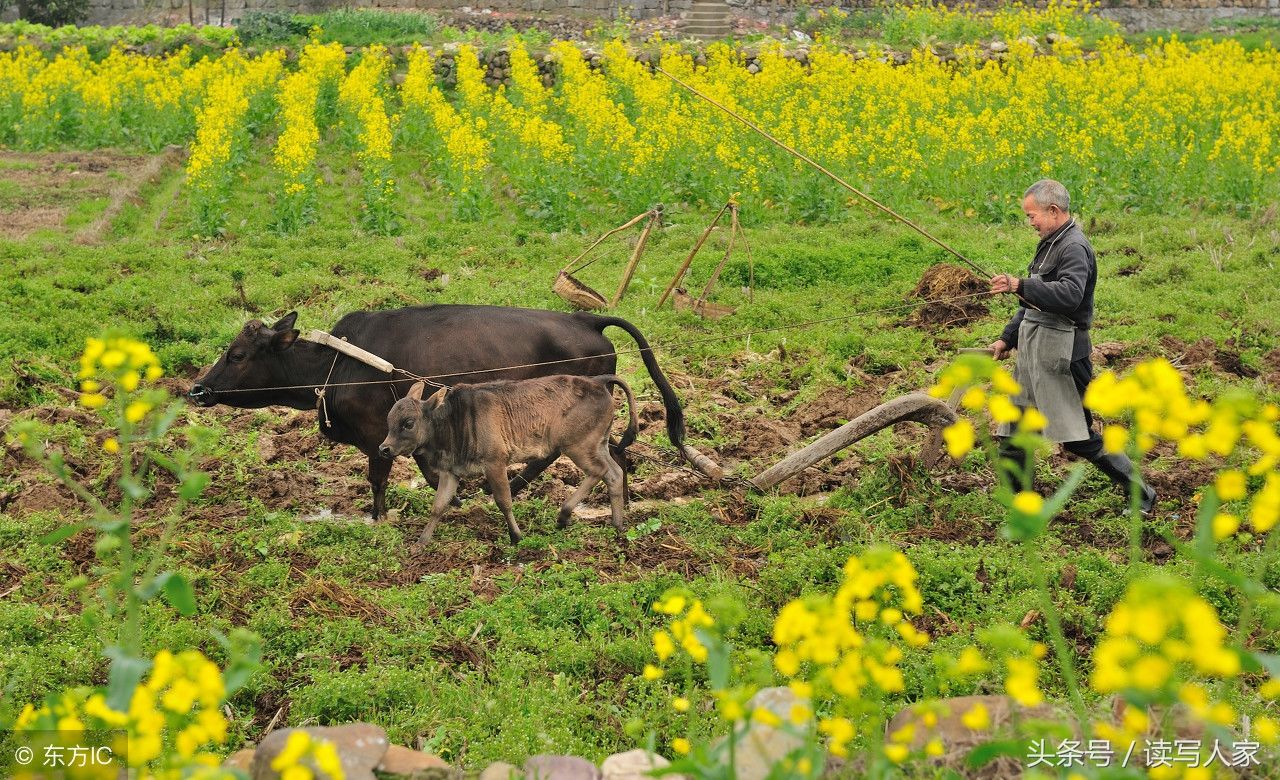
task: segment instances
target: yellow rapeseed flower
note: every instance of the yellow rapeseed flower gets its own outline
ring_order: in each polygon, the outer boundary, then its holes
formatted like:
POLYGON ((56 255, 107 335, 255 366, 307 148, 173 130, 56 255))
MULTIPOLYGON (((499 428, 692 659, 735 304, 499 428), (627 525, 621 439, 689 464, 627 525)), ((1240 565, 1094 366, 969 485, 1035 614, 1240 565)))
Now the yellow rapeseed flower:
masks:
POLYGON ((1102 434, 1104 452, 1111 454, 1122 453, 1125 449, 1128 442, 1128 430, 1122 426, 1114 424, 1109 424, 1104 427, 1102 434))
POLYGON ((943 436, 949 455, 955 459, 960 459, 972 449, 975 443, 975 433, 972 423, 963 418, 943 429, 943 436))
POLYGON ((1007 661, 1009 673, 1006 678, 1005 685, 1006 690, 1012 698, 1024 706, 1033 707, 1043 702, 1044 698, 1037 686, 1038 670, 1034 661, 1026 658, 1012 658, 1007 661))
POLYGON ((660 661, 665 661, 675 652, 675 645, 670 635, 665 631, 657 631, 653 636, 653 645, 655 653, 660 661))
POLYGON ((781 725, 782 721, 776 713, 764 707, 756 707, 751 714, 751 720, 767 726, 776 727, 781 725))
POLYGON ((999 395, 993 395, 990 399, 988 405, 988 409, 992 419, 999 423, 1012 423, 1018 421, 1021 415, 1019 408, 1011 402, 1007 396, 999 395))
POLYGON ((1216 541, 1221 541, 1235 534, 1239 529, 1241 522, 1239 517, 1233 514, 1220 512, 1215 514, 1212 520, 1212 532, 1213 536, 1216 541))
POLYGON ((1244 473, 1238 470, 1228 470, 1218 474, 1215 480, 1215 488, 1218 498, 1224 502, 1237 500, 1246 497, 1246 478, 1244 473))
POLYGON ((1020 428, 1027 431, 1034 432, 1042 431, 1048 424, 1047 418, 1037 409, 1033 407, 1029 407, 1024 410, 1023 415, 1020 421, 1020 428))
POLYGON ((1044 498, 1037 493, 1030 491, 1021 491, 1012 499, 1012 508, 1016 511, 1024 515, 1031 516, 1038 516, 1042 510, 1044 505, 1044 498))
POLYGON ((966 728, 975 731, 982 731, 990 728, 991 723, 989 713, 984 704, 978 703, 965 712, 961 717, 961 721, 966 728))

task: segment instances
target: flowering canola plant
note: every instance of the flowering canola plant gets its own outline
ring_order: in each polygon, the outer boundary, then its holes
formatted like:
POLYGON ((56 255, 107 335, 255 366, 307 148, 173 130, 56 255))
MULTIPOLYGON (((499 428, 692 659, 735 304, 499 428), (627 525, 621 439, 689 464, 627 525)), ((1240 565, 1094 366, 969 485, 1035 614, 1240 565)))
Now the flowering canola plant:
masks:
MULTIPOLYGON (((1052 176, 1066 183, 1086 207, 1164 208, 1168 202, 1205 201, 1223 208, 1263 204, 1280 196, 1280 52, 1266 47, 1247 52, 1237 41, 1158 40, 1134 46, 1108 36, 1087 56, 1076 40, 1059 35, 1051 46, 1018 40, 1013 33, 1037 35, 1069 26, 1082 9, 1067 1, 1039 10, 1015 7, 991 14, 990 23, 1010 40, 1002 60, 986 59, 975 46, 961 45, 948 62, 921 46, 900 65, 873 47, 862 58, 820 40, 801 65, 777 42, 763 44, 751 69, 729 45, 711 44, 698 61, 675 44, 655 43, 660 67, 769 130, 772 134, 889 200, 921 201, 971 217, 999 220, 1017 208, 1006 182, 1052 176)), ((413 112, 430 137, 430 158, 472 211, 508 184, 549 219, 566 220, 545 207, 554 200, 578 204, 603 195, 631 212, 665 199, 722 204, 732 192, 804 218, 843 206, 848 197, 744 127, 634 59, 634 52, 617 40, 606 44, 596 69, 579 46, 559 40, 550 46, 559 82, 548 88, 524 45, 508 43, 510 87, 490 88, 474 47, 459 47, 456 94, 436 86, 427 50, 409 51, 409 75, 398 91, 389 90, 386 53, 367 49, 343 82, 344 110, 366 183, 366 205, 389 202, 396 186, 389 173, 397 112, 413 112), (526 166, 536 158, 537 175, 526 175, 526 166)), ((0 144, 25 147, 191 144, 190 180, 200 223, 216 225, 237 143, 246 128, 244 101, 283 74, 276 52, 249 60, 236 49, 194 62, 186 50, 158 58, 116 50, 96 62, 82 46, 49 53, 24 44, 0 57, 0 144)), ((275 156, 295 193, 314 142, 303 79, 292 75, 279 96, 280 133, 275 156)), ((333 45, 324 49, 326 73, 341 72, 347 58, 333 45)), ((314 70, 305 51, 297 72, 314 70)))
POLYGON ((128 745, 115 745, 115 752, 122 755, 127 747, 128 764, 140 778, 178 778, 182 777, 229 778, 232 774, 220 770, 221 757, 212 751, 227 741, 227 721, 221 709, 227 691, 220 669, 197 650, 187 650, 176 654, 164 649, 155 656, 148 676, 134 689, 126 708, 112 708, 103 692, 82 688, 51 695, 40 707, 27 703, 15 722, 15 731, 123 731, 128 745))
POLYGON ((315 188, 319 185, 314 166, 320 135, 317 113, 321 90, 326 84, 335 84, 344 71, 346 54, 338 43, 323 44, 313 41, 303 48, 298 69, 282 78, 279 86, 280 130, 273 152, 273 165, 286 178, 277 212, 277 226, 284 232, 291 232, 313 218, 315 188))
MULTIPOLYGON (((1228 459, 1205 486, 1196 549, 1171 541, 1198 566, 1195 581, 1135 567, 1126 591, 1101 622, 1102 633, 1084 664, 1068 644, 1037 539, 1079 482, 1079 469, 1051 499, 1029 489, 1001 488, 995 496, 1006 508, 1005 536, 1020 543, 1039 595, 1047 641, 1028 635, 1038 629, 996 625, 976 631, 977 641, 953 653, 934 652, 933 675, 903 673, 932 641, 913 621, 926 605, 916 571, 904 553, 877 546, 849 559, 835 594, 812 594, 785 604, 774 620, 772 670, 796 695, 790 713, 754 709, 751 697, 766 680, 733 681, 725 669, 749 669, 750 662, 727 663, 729 631, 686 589, 671 590, 653 609, 675 619, 652 635, 655 661, 646 665, 642 676, 659 686, 685 685, 672 693, 671 708, 689 722, 710 708, 698 706, 700 697, 712 699, 718 722, 729 727, 729 743, 744 736, 747 722, 785 730, 804 743, 772 768, 777 777, 810 777, 826 753, 857 758, 872 776, 899 764, 949 756, 951 747, 939 724, 944 716, 982 740, 1030 739, 1040 732, 1024 720, 1045 717, 1049 682, 1065 687, 1080 733, 1109 742, 1114 750, 1183 737, 1188 727, 1206 738, 1197 743, 1200 763, 1192 769, 1161 762, 1157 754, 1142 754, 1129 765, 1153 778, 1217 776, 1205 768, 1222 746, 1235 757, 1260 748, 1256 764, 1274 760, 1280 729, 1273 702, 1280 700, 1280 667, 1263 634, 1254 635, 1255 612, 1275 612, 1277 598, 1262 584, 1263 568, 1237 574, 1212 563, 1213 539, 1222 539, 1218 502, 1251 502, 1250 523, 1274 551, 1275 472, 1280 456, 1277 407, 1238 390, 1210 400, 1193 399, 1178 371, 1163 360, 1140 363, 1127 377, 1104 372, 1085 396, 1087 406, 1109 419, 1108 449, 1127 449, 1136 461, 1162 440, 1178 443, 1175 457, 1228 459), (959 713, 935 696, 990 686, 994 675, 1011 701, 1028 710, 1008 723, 999 722, 981 700, 959 713), (1233 629, 1198 586, 1207 578, 1218 579, 1241 604, 1233 629)), ((1025 445, 1037 449, 1045 418, 1033 408, 1017 405, 1018 383, 990 357, 965 355, 945 369, 930 393, 954 400, 967 412, 1012 425, 1025 445)), ((717 745, 697 738, 691 722, 686 734, 668 742, 678 758, 672 769, 707 777, 731 761, 717 745)), ((966 416, 948 430, 947 445, 954 456, 965 457, 980 436, 966 416)))
POLYGON ((490 164, 491 145, 485 133, 489 125, 486 117, 489 98, 475 49, 465 45, 458 51, 458 88, 461 106, 455 108, 435 81, 432 56, 423 48, 416 48, 409 53, 409 70, 401 90, 401 101, 409 117, 406 133, 416 145, 426 144, 455 199, 456 210, 463 216, 475 217, 481 193, 482 176, 490 164))
POLYGON ((226 221, 225 207, 230 195, 236 169, 243 161, 249 133, 245 123, 255 99, 276 85, 283 69, 283 53, 276 51, 246 60, 237 50, 230 50, 217 61, 217 70, 210 78, 199 107, 195 112, 195 132, 186 166, 187 183, 192 195, 195 227, 201 235, 211 235, 220 229, 226 221))
POLYGON ((397 232, 399 226, 395 205, 396 189, 392 171, 393 130, 399 119, 399 115, 389 115, 384 89, 390 63, 384 46, 374 45, 364 50, 360 61, 343 79, 339 88, 339 104, 345 115, 344 125, 352 138, 364 180, 363 201, 361 205, 361 223, 371 232, 385 234, 397 232))
POLYGON ((1280 519, 1280 407, 1247 394, 1227 393, 1212 401, 1190 398, 1181 375, 1167 360, 1157 359, 1137 365, 1131 375, 1121 378, 1111 371, 1103 372, 1089 387, 1084 398, 1085 405, 1103 417, 1115 420, 1104 427, 1104 446, 1111 451, 1129 451, 1137 455, 1147 454, 1160 440, 1176 444, 1178 456, 1194 461, 1235 458, 1248 463, 1241 468, 1223 468, 1210 487, 1216 505, 1248 505, 1248 513, 1223 512, 1213 515, 1212 534, 1220 540, 1234 534, 1241 526, 1242 513, 1255 531, 1268 534, 1280 519))

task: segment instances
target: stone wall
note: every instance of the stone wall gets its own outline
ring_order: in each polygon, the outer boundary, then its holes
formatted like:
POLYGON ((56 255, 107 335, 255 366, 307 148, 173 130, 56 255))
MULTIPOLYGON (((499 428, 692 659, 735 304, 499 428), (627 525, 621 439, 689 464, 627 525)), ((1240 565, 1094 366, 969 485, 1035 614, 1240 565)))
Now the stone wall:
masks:
POLYGON ((1139 5, 1135 0, 1101 10, 1100 15, 1118 22, 1128 30, 1141 31, 1157 29, 1200 29, 1229 19, 1268 17, 1280 18, 1280 0, 1254 0, 1250 2, 1214 2, 1207 0, 1200 4, 1165 0, 1159 4, 1139 5))
MULTIPOLYGON (((679 14, 689 10, 692 0, 91 0, 89 23, 97 24, 193 22, 217 24, 224 18, 230 23, 254 9, 279 9, 303 12, 313 12, 343 7, 374 7, 392 9, 491 9, 496 12, 549 13, 612 18, 623 8, 634 18, 679 14)), ((1104 0, 1102 14, 1132 29, 1174 28, 1195 28, 1229 18, 1266 16, 1280 17, 1280 0, 1104 0)), ((791 0, 727 0, 736 13, 783 20, 790 16, 800 4, 791 0)), ((847 8, 870 7, 875 0, 839 0, 838 4, 847 8)), ((824 6, 823 0, 814 0, 804 5, 824 6)), ((991 5, 993 0, 981 0, 978 5, 991 5)))

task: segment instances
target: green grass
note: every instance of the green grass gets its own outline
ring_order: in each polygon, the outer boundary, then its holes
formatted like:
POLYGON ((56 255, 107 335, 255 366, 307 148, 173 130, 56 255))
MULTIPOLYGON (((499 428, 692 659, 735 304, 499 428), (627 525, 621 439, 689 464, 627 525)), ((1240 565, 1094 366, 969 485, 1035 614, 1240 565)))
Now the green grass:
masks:
MULTIPOLYGON (((318 14, 291 14, 276 12, 258 12, 257 16, 282 16, 288 18, 291 37, 298 34, 304 35, 317 28, 322 31, 320 38, 323 42, 338 41, 345 45, 364 46, 376 43, 387 45, 399 45, 432 40, 440 32, 442 25, 434 14, 409 11, 398 12, 363 9, 338 9, 318 14)), ((244 33, 246 24, 255 17, 247 16, 238 27, 244 33)))
POLYGON ((1175 36, 1181 40, 1188 42, 1202 40, 1220 41, 1230 39, 1237 41, 1246 50, 1253 51, 1268 48, 1280 48, 1280 18, 1270 17, 1246 17, 1225 20, 1207 29, 1189 30, 1166 29, 1154 30, 1126 35, 1126 39, 1135 44, 1139 44, 1160 39, 1168 40, 1175 36))
MULTIPOLYGON (((803 499, 707 490, 690 502, 646 510, 661 526, 623 555, 602 523, 580 521, 567 531, 554 530, 552 503, 522 499, 516 513, 530 538, 513 549, 487 501, 442 523, 439 543, 424 557, 407 549, 428 511, 424 492, 395 480, 390 498, 401 519, 371 526, 345 519, 307 519, 319 505, 367 503, 362 456, 350 448, 320 444, 307 454, 262 462, 256 441, 274 430, 279 441, 311 434, 312 428, 288 429, 277 411, 238 413, 216 408, 185 413, 218 433, 217 448, 203 463, 215 485, 185 521, 166 565, 194 582, 200 609, 188 619, 157 603, 146 610, 142 640, 148 651, 194 645, 220 657, 209 630, 247 626, 265 640, 265 670, 231 700, 235 742, 256 738, 278 710, 283 724, 375 720, 402 744, 420 740, 452 762, 471 767, 541 752, 573 752, 595 760, 634 745, 647 728, 673 733, 667 692, 639 677, 657 621, 648 606, 668 587, 685 580, 705 599, 731 595, 748 606, 737 640, 745 647, 768 647, 771 614, 796 595, 834 587, 846 558, 875 542, 901 545, 920 571, 928 622, 940 649, 956 650, 982 626, 1021 621, 1037 605, 1022 552, 998 537, 988 472, 974 459, 936 474, 892 465, 922 439, 918 430, 882 431, 846 453, 860 465, 820 511, 803 499), (291 500, 271 496, 270 483, 299 486, 291 500)), ((350 310, 435 302, 474 302, 565 309, 549 289, 557 268, 625 214, 594 213, 590 234, 545 232, 504 201, 482 222, 455 222, 437 189, 405 184, 405 235, 393 238, 365 237, 353 224, 359 188, 324 187, 320 223, 286 239, 267 232, 271 177, 253 165, 230 209, 237 216, 225 241, 192 242, 179 172, 173 171, 126 207, 101 246, 75 244, 70 226, 0 243, 0 404, 21 419, 68 405, 54 386, 68 387, 84 338, 113 327, 152 343, 171 376, 190 379, 253 315, 269 320, 297 308, 301 328, 326 328, 350 310), (448 285, 423 276, 432 268, 448 274, 448 285), (248 312, 232 282, 241 274, 248 312)), ((746 418, 784 419, 828 387, 882 399, 927 386, 935 368, 958 348, 991 342, 1011 310, 1006 301, 971 326, 941 330, 909 326, 903 305, 923 270, 948 257, 906 229, 854 209, 825 224, 797 227, 750 203, 744 205, 756 263, 754 303, 744 296, 745 257, 732 259, 714 299, 740 308, 719 323, 655 307, 658 295, 713 211, 675 204, 650 245, 618 314, 636 323, 656 345, 687 406, 693 443, 709 451, 743 444, 752 435, 746 418), (835 316, 845 321, 752 336, 742 332, 835 316)), ((1128 359, 1179 353, 1160 339, 1211 339, 1262 372, 1278 342, 1280 235, 1262 210, 1254 221, 1184 212, 1167 215, 1085 214, 1081 218, 1100 253, 1095 342, 1120 341, 1128 359)), ((84 536, 50 547, 37 538, 83 513, 76 509, 30 511, 36 474, 12 456, 0 473, 0 495, 17 495, 0 514, 0 590, 18 585, 0 604, 0 715, 66 685, 103 682, 106 663, 93 652, 110 630, 84 622, 79 596, 61 585, 76 575, 102 576, 84 536)), ((1037 551, 1057 583, 1072 569, 1074 583, 1055 588, 1072 640, 1087 648, 1129 579, 1155 564, 1128 568, 1121 500, 1093 473, 1066 515, 1054 523, 1037 551)), ((993 272, 1024 269, 1036 238, 1016 223, 978 224, 907 203, 892 203, 993 272)), ((74 420, 51 426, 46 435, 99 488, 111 480, 92 428, 74 420)), ((1277 387, 1196 366, 1193 386, 1205 394, 1241 385, 1277 398, 1277 387)), ((615 245, 582 278, 611 292, 625 257, 615 245)), ((1185 527, 1190 495, 1171 494, 1152 528, 1185 527)), ((1222 544, 1222 561, 1233 569, 1259 565, 1256 546, 1222 544)), ((644 398, 655 395, 637 360, 628 355, 621 367, 644 398)), ((913 651, 904 663, 910 688, 928 669, 927 655, 913 651)), ((696 262, 690 282, 705 281, 716 253, 714 244, 696 262)), ((1229 620, 1236 609, 1230 592, 1207 592, 1229 620)), ((783 454, 771 451, 737 467, 747 475, 783 454)), ((77 204, 72 221, 90 221, 103 203, 77 204)), ((1265 561, 1268 586, 1280 587, 1280 566, 1265 561)), ((1160 457, 1149 468, 1171 476, 1180 466, 1160 457)), ((1040 469, 1052 485, 1065 471, 1046 462, 1040 469)), ((995 677, 956 693, 999 689, 995 677)), ((159 521, 149 514, 139 533, 154 535, 159 521)), ((634 482, 663 470, 646 461, 634 482)), ((1061 681, 1048 674, 1049 694, 1062 697, 1061 681)))

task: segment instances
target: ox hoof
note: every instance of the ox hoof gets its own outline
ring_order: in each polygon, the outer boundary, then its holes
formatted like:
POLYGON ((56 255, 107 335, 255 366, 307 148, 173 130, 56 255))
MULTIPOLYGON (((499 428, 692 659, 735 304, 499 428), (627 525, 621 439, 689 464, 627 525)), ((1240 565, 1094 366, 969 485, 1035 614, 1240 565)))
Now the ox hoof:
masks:
POLYGON ((568 528, 572 523, 572 512, 568 513, 562 513, 557 516, 557 528, 562 530, 568 528))

